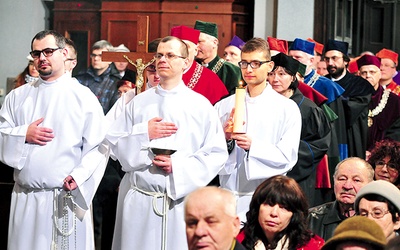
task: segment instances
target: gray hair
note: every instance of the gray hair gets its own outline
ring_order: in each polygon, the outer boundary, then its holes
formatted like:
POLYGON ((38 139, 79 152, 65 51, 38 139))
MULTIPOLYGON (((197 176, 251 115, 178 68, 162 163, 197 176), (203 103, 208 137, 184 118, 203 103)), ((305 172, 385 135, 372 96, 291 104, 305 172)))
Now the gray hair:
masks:
POLYGON ((335 170, 333 177, 336 178, 337 174, 339 169, 342 164, 348 161, 352 161, 363 167, 367 170, 368 174, 368 176, 367 177, 369 182, 373 181, 374 177, 374 170, 373 168, 368 162, 361 158, 357 157, 350 157, 343 160, 336 165, 335 170))
POLYGON ((91 49, 92 51, 100 49, 108 49, 106 50, 111 51, 113 48, 112 44, 109 42, 105 40, 101 40, 96 42, 95 42, 92 47, 91 49))

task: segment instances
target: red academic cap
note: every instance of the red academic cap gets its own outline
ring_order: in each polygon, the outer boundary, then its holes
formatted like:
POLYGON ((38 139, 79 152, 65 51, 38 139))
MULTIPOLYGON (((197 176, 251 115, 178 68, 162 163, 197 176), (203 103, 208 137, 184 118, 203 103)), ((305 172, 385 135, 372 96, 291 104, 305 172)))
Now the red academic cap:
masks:
POLYGON ((391 59, 396 65, 397 67, 398 63, 398 54, 395 52, 391 50, 385 48, 381 50, 376 54, 377 57, 382 59, 385 58, 391 59))
POLYGON ((379 58, 378 57, 366 54, 362 56, 357 60, 357 65, 359 69, 363 66, 368 65, 374 65, 380 68, 381 63, 379 58))
POLYGON ((348 71, 353 74, 357 72, 358 70, 357 59, 360 57, 356 57, 358 58, 351 59, 348 65, 348 71))
POLYGON ((185 26, 181 25, 183 26, 176 26, 172 28, 171 29, 170 35, 173 36, 174 36, 183 40, 187 40, 193 42, 194 44, 198 44, 200 33, 200 31, 193 28, 192 28, 185 26))
POLYGON ((314 43, 315 43, 315 50, 318 54, 322 55, 323 53, 324 45, 320 43, 319 43, 311 38, 307 38, 307 41, 314 43))
POLYGON ((270 50, 273 50, 278 51, 287 55, 288 53, 288 42, 285 40, 283 40, 268 36, 267 39, 268 45, 269 43, 270 50))

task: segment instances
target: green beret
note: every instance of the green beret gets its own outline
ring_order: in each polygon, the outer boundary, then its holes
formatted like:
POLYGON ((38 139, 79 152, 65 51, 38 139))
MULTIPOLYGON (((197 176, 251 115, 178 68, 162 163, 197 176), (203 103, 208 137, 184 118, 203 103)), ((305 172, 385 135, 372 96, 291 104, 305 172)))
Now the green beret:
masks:
POLYGON ((216 24, 214 23, 206 22, 198 20, 197 20, 195 24, 195 25, 194 29, 198 30, 203 33, 210 35, 216 38, 218 38, 218 29, 216 24))

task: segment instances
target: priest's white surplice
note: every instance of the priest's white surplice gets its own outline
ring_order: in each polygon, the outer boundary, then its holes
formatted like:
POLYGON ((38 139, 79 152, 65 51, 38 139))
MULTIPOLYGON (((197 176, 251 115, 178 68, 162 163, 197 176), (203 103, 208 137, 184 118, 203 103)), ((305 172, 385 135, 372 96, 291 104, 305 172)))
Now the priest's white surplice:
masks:
POLYGON ((107 130, 105 119, 102 109, 97 99, 89 89, 83 86, 66 74, 54 81, 46 82, 41 79, 33 83, 22 86, 12 91, 6 96, 5 101, 0 111, 0 130, 1 134, 0 153, 0 160, 14 169, 15 186, 12 195, 8 249, 58 249, 62 247, 66 249, 94 249, 93 232, 90 208, 91 201, 104 172, 108 156, 107 147, 98 148, 107 130), (67 199, 68 211, 68 225, 64 225, 66 230, 72 228, 74 217, 71 211, 75 209, 76 215, 75 226, 70 236, 62 240, 56 227, 62 228, 62 210, 64 205, 63 198, 66 191, 62 191, 63 181, 68 175, 72 176, 79 187, 72 191, 73 203, 67 199), (54 139, 43 146, 26 143, 25 138, 28 126, 33 122, 43 117, 44 121, 38 125, 53 129, 54 139), (60 212, 54 214, 54 210, 60 212), (59 210, 54 208, 58 206, 59 210))
MULTIPOLYGON (((246 104, 245 121, 245 131, 252 139, 250 150, 247 152, 235 144, 235 145, 224 168, 220 173, 220 181, 221 187, 226 188, 234 192, 238 196, 237 210, 241 221, 246 222, 245 215, 249 208, 250 201, 253 193, 259 184, 268 178, 276 175, 285 174, 296 164, 300 139, 301 125, 301 117, 299 109, 295 102, 279 94, 268 84, 262 93, 258 96, 254 97, 250 97, 246 90, 245 106, 246 104)), ((222 123, 223 124, 228 120, 232 109, 235 105, 235 95, 222 100, 215 105, 222 123)))
POLYGON ((215 110, 206 98, 188 88, 182 82, 171 90, 164 90, 161 86, 153 87, 134 97, 132 101, 127 104, 125 113, 119 116, 106 137, 110 144, 112 150, 120 162, 126 174, 121 182, 118 201, 117 214, 113 243, 113 249, 166 249, 170 250, 181 249, 187 249, 183 205, 183 200, 186 195, 197 188, 207 185, 218 173, 228 157, 223 130, 215 110), (155 117, 160 117, 166 122, 173 122, 178 128, 176 134, 165 138, 149 140, 148 129, 148 121, 155 117), (172 174, 167 174, 152 164, 153 154, 149 151, 150 147, 166 148, 178 150, 171 156, 172 166, 172 174))

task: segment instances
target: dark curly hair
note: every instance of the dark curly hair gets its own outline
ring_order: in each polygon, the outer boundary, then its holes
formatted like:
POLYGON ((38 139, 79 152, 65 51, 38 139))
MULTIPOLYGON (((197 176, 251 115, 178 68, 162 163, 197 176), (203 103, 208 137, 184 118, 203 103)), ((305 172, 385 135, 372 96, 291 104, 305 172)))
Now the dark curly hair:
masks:
MULTIPOLYGON (((398 171, 400 171, 400 142, 395 141, 391 139, 386 139, 376 142, 374 148, 372 149, 370 158, 368 160, 368 164, 369 162, 375 171, 375 163, 380 160, 384 159, 387 156, 391 157, 390 158, 390 162, 395 163, 398 171)), ((400 178, 396 178, 398 179, 393 184, 397 186, 400 184, 400 178)))
POLYGON ((307 224, 306 220, 308 213, 308 205, 307 200, 303 192, 295 180, 292 178, 285 176, 277 175, 266 180, 257 187, 251 201, 249 211, 246 213, 247 221, 244 227, 245 238, 242 244, 248 249, 253 249, 257 241, 261 240, 268 249, 268 245, 274 248, 279 240, 285 235, 289 241, 289 249, 292 250, 306 245, 314 235, 312 232, 307 229, 307 224), (291 220, 287 227, 282 231, 278 233, 273 242, 269 242, 265 235, 265 234, 258 221, 260 205, 267 204, 271 206, 278 204, 293 213, 291 220))

